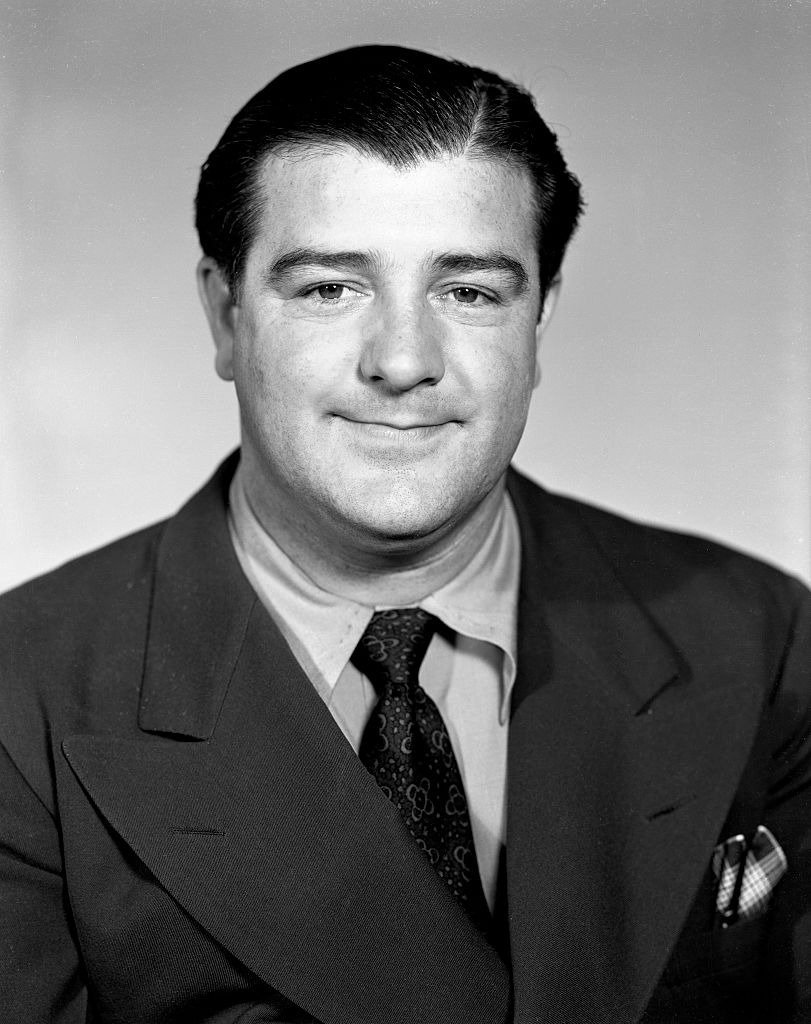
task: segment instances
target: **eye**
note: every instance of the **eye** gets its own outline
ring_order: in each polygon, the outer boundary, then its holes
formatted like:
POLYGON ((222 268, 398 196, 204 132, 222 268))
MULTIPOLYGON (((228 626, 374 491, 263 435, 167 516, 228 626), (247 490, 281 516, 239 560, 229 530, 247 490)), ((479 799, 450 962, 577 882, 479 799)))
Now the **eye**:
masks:
POLYGON ((362 286, 335 281, 323 281, 319 283, 313 282, 302 286, 296 293, 295 298, 302 303, 304 308, 326 314, 332 312, 346 311, 354 307, 358 301, 362 300, 366 293, 362 286))
POLYGON ((476 289, 469 287, 459 287, 452 290, 452 293, 457 301, 463 304, 474 304, 479 297, 483 297, 481 292, 476 289))
POLYGON ((344 293, 348 290, 346 285, 335 283, 326 283, 318 286, 314 291, 318 298, 326 302, 337 301, 344 297, 344 293))
POLYGON ((458 286, 449 290, 446 294, 452 297, 453 301, 461 305, 474 306, 482 306, 497 301, 494 297, 472 286, 458 286))

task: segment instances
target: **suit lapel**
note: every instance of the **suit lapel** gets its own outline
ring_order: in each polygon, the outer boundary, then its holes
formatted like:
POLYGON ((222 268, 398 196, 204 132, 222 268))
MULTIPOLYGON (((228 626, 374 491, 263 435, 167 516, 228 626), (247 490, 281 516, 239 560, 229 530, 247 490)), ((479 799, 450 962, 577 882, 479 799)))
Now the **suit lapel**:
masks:
POLYGON ((65 756, 96 807, 176 901, 220 943, 265 982, 326 1024, 378 1024, 383 1004, 390 1021, 492 1022, 506 1019, 510 998, 509 978, 503 964, 453 900, 408 835, 398 815, 361 764, 242 576, 228 540, 222 508, 227 469, 218 496, 194 500, 169 526, 160 556, 140 712, 141 727, 157 735, 131 739, 77 736, 64 741, 65 756))
POLYGON ((523 545, 522 583, 519 616, 519 675, 514 692, 509 754, 508 877, 516 1022, 610 1021, 614 1024, 638 1020, 671 950, 698 887, 752 739, 756 717, 756 698, 723 676, 694 683, 689 669, 646 611, 632 599, 586 529, 547 498, 541 511, 520 480, 512 479, 512 492, 521 522, 523 545))

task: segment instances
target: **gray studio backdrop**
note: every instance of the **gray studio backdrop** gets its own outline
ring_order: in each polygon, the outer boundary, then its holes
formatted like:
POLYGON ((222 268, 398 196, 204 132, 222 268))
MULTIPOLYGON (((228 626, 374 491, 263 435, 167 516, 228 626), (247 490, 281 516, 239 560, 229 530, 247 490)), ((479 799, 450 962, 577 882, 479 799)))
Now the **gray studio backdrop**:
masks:
POLYGON ((564 291, 543 352, 543 378, 517 464, 544 483, 639 517, 718 537, 759 554, 807 578, 811 577, 809 427, 808 191, 809 5, 799 2, 630 3, 430 0, 218 0, 68 0, 8 3, 0 15, 0 221, 0 589, 172 511, 238 440, 234 396, 214 375, 211 345, 197 300, 192 272, 198 255, 190 217, 197 168, 238 106, 280 69, 323 52, 367 41, 414 45, 496 69, 532 88, 585 189, 589 209, 565 267, 564 291))

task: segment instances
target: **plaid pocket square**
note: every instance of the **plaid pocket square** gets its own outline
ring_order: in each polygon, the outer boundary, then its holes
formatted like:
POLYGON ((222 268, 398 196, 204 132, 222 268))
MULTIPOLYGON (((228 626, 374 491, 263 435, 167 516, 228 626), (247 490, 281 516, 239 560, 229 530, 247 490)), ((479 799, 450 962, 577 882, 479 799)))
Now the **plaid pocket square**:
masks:
POLYGON ((713 852, 712 869, 718 883, 716 901, 716 909, 724 928, 738 921, 750 920, 766 909, 773 889, 787 869, 787 860, 783 851, 770 831, 765 826, 759 826, 749 840, 743 835, 736 835, 719 844, 713 852))

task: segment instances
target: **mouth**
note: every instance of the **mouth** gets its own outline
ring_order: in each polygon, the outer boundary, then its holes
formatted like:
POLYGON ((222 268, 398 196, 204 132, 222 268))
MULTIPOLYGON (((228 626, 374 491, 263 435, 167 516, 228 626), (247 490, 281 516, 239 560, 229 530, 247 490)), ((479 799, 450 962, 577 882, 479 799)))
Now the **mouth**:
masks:
POLYGON ((425 440, 435 437, 459 422, 454 420, 432 421, 412 420, 393 421, 385 420, 368 420, 338 415, 338 419, 343 420, 356 433, 362 437, 384 441, 388 440, 402 443, 410 441, 425 440))

